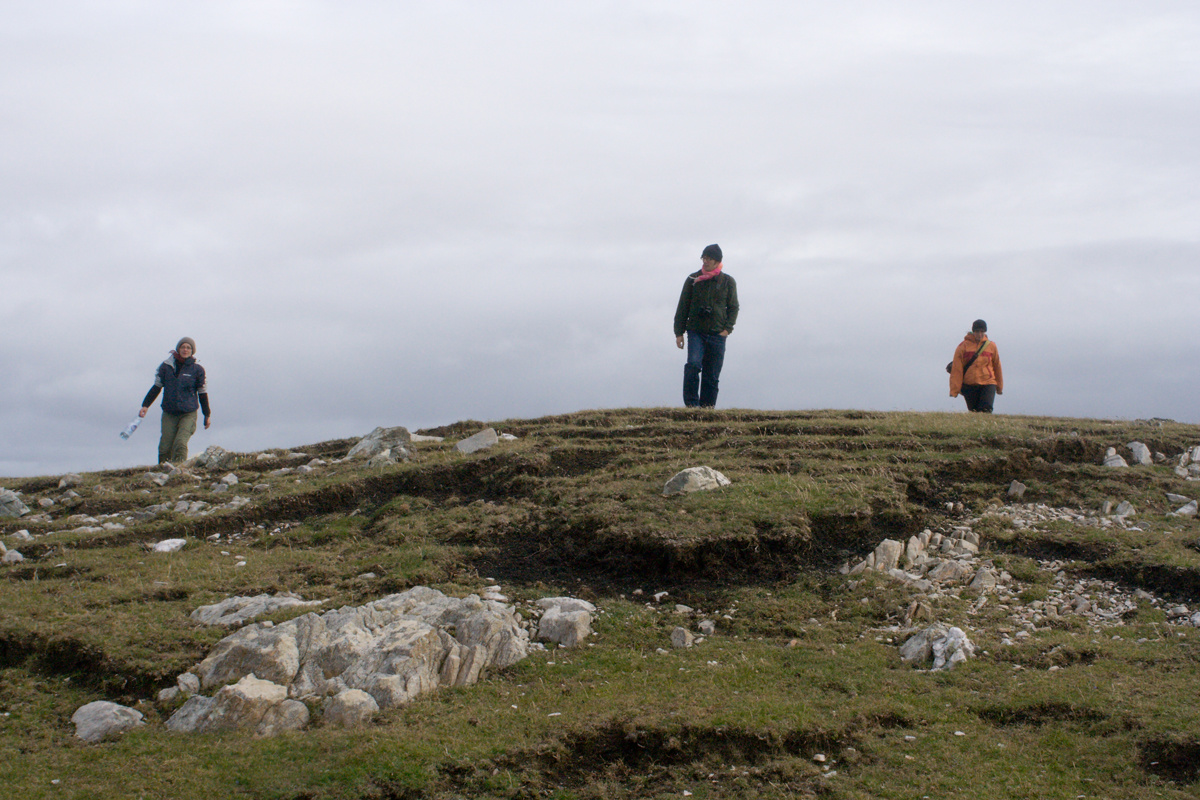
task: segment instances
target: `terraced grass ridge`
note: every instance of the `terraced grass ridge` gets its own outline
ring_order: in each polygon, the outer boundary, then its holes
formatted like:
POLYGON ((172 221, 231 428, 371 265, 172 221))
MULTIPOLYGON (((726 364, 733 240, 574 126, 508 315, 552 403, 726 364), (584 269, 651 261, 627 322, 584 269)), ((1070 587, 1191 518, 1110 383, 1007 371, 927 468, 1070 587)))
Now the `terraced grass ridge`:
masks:
MULTIPOLYGON (((142 468, 83 474, 68 498, 58 476, 0 479, 42 517, 0 520, 0 540, 26 557, 0 569, 0 794, 15 798, 269 798, 284 800, 419 798, 1193 798, 1200 793, 1200 632, 1182 611, 1200 612, 1200 524, 1166 495, 1200 496, 1200 483, 1175 472, 1182 454, 1200 444, 1200 426, 1173 423, 926 413, 624 409, 485 423, 518 438, 466 456, 452 446, 486 424, 471 420, 423 432, 446 440, 416 443, 412 461, 378 468, 342 460, 356 438, 238 456, 232 492, 211 490, 224 471, 156 486, 142 468), (460 598, 494 584, 521 609, 541 597, 571 595, 598 605, 593 635, 582 647, 546 649, 469 687, 438 690, 352 731, 322 724, 317 705, 309 729, 274 737, 171 733, 162 723, 183 701, 155 699, 229 631, 192 623, 190 611, 228 597, 290 591, 331 608, 360 604, 422 584, 460 598), (843 573, 883 541, 965 527, 980 535, 979 558, 1012 577, 1006 595, 960 585, 926 593, 880 572, 843 573), (960 627, 977 647, 975 657, 944 672, 900 660, 899 645, 930 620, 960 627), (77 708, 98 699, 135 706, 148 724, 102 743, 83 743, 69 720, 77 708), (664 498, 663 485, 676 471, 708 465, 733 481, 719 490, 664 498), (1105 450, 1135 441, 1164 456, 1155 465, 1102 467, 1105 450), (716 632, 689 648, 673 648, 670 633, 678 625, 695 632, 701 619, 716 622, 716 632), (210 502, 209 514, 143 513, 151 505, 210 502), (1087 592, 1102 584, 1132 600, 1119 608, 1087 592), (1071 591, 1108 615, 1091 616, 1066 608, 1071 591), (189 541, 179 553, 154 553, 147 546, 170 537, 189 541), (312 472, 270 476, 269 472, 323 460, 312 472), (1007 495, 1014 479, 1027 487, 1020 500, 1007 495), (1112 508, 1124 500, 1136 511, 1114 518, 1112 508), (221 509, 235 495, 250 502, 221 509)), ((309 609, 270 616, 278 623, 309 609)))

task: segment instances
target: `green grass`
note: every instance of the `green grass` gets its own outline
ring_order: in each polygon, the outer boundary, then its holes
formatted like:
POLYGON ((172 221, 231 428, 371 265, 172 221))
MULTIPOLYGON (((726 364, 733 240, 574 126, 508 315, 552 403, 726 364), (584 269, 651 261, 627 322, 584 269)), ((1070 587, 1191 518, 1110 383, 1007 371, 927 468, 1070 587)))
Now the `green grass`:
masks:
MULTIPOLYGON (((22 548, 29 559, 0 575, 0 782, 12 796, 290 799, 613 797, 777 798, 818 795, 839 798, 1193 797, 1199 791, 1200 711, 1186 699, 1200 691, 1200 631, 1168 624, 1162 607, 1144 603, 1120 625, 1097 633, 1077 619, 1062 619, 1009 646, 1001 640, 1015 629, 1008 611, 968 590, 930 600, 936 618, 966 628, 980 652, 950 673, 927 673, 899 660, 900 624, 914 593, 877 574, 845 579, 834 568, 871 550, 880 540, 958 524, 955 502, 974 514, 1002 508, 1012 479, 1028 486, 1024 501, 1096 513, 1105 500, 1133 502, 1137 530, 1068 521, 1021 527, 1002 515, 978 521, 987 557, 1014 577, 1023 603, 1047 598, 1052 578, 1037 559, 1057 558, 1074 577, 1117 580, 1193 606, 1200 601, 1200 523, 1168 516, 1167 491, 1195 497, 1197 483, 1178 479, 1167 465, 1111 470, 1099 466, 1104 450, 1137 439, 1171 457, 1200 442, 1200 427, 1170 423, 851 411, 762 412, 624 408, 491 424, 521 438, 467 457, 451 446, 483 423, 447 425, 445 444, 420 444, 414 462, 371 470, 349 462, 272 480, 269 470, 344 455, 352 439, 300 448, 307 456, 263 462, 244 455, 234 469, 251 506, 196 519, 170 512, 115 532, 49 534, 22 548), (520 603, 551 594, 575 594, 603 609, 586 646, 541 652, 468 688, 442 691, 385 713, 363 731, 323 728, 262 740, 236 734, 174 735, 161 725, 176 705, 152 702, 157 691, 201 658, 224 632, 192 625, 190 610, 233 594, 292 591, 338 608, 424 583, 457 596, 479 590, 490 577, 520 603), (70 715, 96 698, 134 704, 148 716, 146 727, 98 745, 75 740, 70 715), (679 468, 710 465, 734 481, 718 491, 664 499, 661 487, 679 468), (715 619, 718 632, 689 650, 671 649, 670 630, 715 619), (145 546, 172 535, 190 540, 179 554, 149 553, 145 546)), ((218 475, 160 488, 125 470, 85 475, 74 509, 51 508, 51 522, 3 521, 0 533, 64 531, 68 514, 114 514, 189 495, 215 504, 229 498, 207 488, 218 475)), ((55 477, 0 480, 31 498, 60 496, 55 477)))

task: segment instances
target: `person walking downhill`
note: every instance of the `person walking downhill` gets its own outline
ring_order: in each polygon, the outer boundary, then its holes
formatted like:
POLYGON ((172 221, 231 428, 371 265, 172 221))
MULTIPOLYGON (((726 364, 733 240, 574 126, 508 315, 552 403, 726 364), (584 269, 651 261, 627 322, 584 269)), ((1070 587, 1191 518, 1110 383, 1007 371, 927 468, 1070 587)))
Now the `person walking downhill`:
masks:
POLYGON ((684 371, 683 398, 686 407, 715 407, 727 340, 736 322, 739 309, 735 279, 723 272, 723 254, 718 244, 711 244, 704 248, 701 258, 702 269, 686 277, 673 322, 677 348, 684 349, 686 332, 687 358, 684 371))
POLYGON ((957 347, 953 360, 948 366, 950 374, 949 388, 951 397, 956 397, 961 393, 965 400, 968 410, 972 412, 992 413, 995 395, 1003 395, 1003 379, 1001 365, 995 343, 988 338, 986 321, 979 319, 974 322, 971 331, 957 347))
POLYGON ((158 394, 163 392, 161 435, 158 448, 158 463, 170 462, 178 465, 187 459, 187 445, 197 426, 197 409, 203 409, 205 430, 210 427, 210 410, 205 370, 195 359, 195 341, 189 337, 183 337, 157 370, 154 383, 144 398, 138 417, 144 418, 158 394))

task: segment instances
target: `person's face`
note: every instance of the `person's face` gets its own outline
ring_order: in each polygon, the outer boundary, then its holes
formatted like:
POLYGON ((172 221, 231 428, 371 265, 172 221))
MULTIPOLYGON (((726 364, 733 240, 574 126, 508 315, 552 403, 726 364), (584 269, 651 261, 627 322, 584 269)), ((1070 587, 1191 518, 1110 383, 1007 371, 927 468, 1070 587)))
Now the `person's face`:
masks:
POLYGON ((718 263, 716 260, 706 257, 702 257, 702 270, 705 272, 710 272, 715 269, 718 263))
POLYGON ((193 351, 192 346, 188 343, 184 343, 179 346, 177 351, 180 356, 185 359, 191 356, 193 351))

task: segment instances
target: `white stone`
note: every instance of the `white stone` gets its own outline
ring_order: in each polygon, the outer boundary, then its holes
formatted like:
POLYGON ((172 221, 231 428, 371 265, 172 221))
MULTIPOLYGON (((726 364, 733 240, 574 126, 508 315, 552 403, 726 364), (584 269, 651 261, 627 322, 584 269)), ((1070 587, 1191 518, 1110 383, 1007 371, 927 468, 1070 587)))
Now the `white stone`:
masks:
POLYGON ((11 535, 11 538, 19 542, 31 542, 35 540, 28 530, 22 529, 11 535))
POLYGON ((163 540, 153 545, 153 552, 168 553, 176 552, 184 548, 187 543, 186 539, 174 539, 169 539, 163 540))
POLYGON ((7 489, 0 489, 0 518, 7 517, 18 518, 29 513, 30 509, 23 503, 17 493, 7 489))
POLYGON ((1127 444, 1132 454, 1133 463, 1141 465, 1153 465, 1153 457, 1149 448, 1145 444, 1135 441, 1127 444))
POLYGON ((886 572, 897 567, 901 556, 904 552, 904 546, 900 541, 885 539, 874 549, 874 563, 873 568, 882 572, 886 572))
POLYGON ((14 564, 22 562, 24 559, 23 555, 18 550, 7 550, 0 559, 4 563, 14 564))
MULTIPOLYGON (((548 609, 556 607, 563 612, 584 611, 590 613, 595 613, 597 609, 595 605, 587 601, 581 599, 563 596, 558 597, 551 597, 538 599, 535 604, 542 609, 548 609)), ((656 600, 660 598, 656 594, 656 600)), ((662 596, 666 596, 665 592, 662 596)))
POLYGON ((1013 480, 1008 488, 1007 495, 1012 498, 1019 499, 1023 496, 1027 488, 1024 484, 1016 480, 1013 480))
POLYGON ((1107 467, 1129 467, 1124 458, 1119 455, 1114 447, 1109 447, 1103 460, 1103 465, 1107 467))
POLYGON ((694 635, 686 629, 682 627, 675 627, 671 633, 671 641, 674 648, 680 649, 689 648, 693 646, 695 639, 694 635))
POLYGON ((143 715, 134 709, 107 701, 94 701, 81 707, 72 715, 71 720, 76 726, 76 736, 90 742, 100 741, 107 736, 117 734, 144 724, 143 715))
POLYGON ((578 644, 590 635, 592 618, 590 613, 584 610, 563 611, 560 606, 553 606, 545 611, 538 623, 538 640, 549 641, 571 647, 578 644))
POLYGON ((1173 512, 1176 516, 1193 517, 1197 516, 1198 509, 1198 505, 1197 501, 1192 501, 1173 512))
POLYGON ((493 428, 489 427, 469 437, 458 442, 455 446, 458 451, 464 454, 469 454, 495 445, 499 440, 497 433, 493 428))
POLYGON ((191 619, 202 624, 209 625, 237 626, 245 623, 261 615, 288 608, 322 605, 323 600, 305 601, 297 594, 287 592, 274 595, 263 594, 251 597, 235 596, 215 604, 199 607, 190 614, 191 619))
POLYGON ((910 637, 900 648, 901 660, 924 662, 932 658, 934 670, 951 669, 954 665, 974 656, 975 648, 961 628, 945 626, 939 623, 931 626, 910 637))
POLYGON ((323 707, 323 718, 326 724, 349 728, 361 727, 367 724, 373 715, 379 711, 379 706, 373 697, 366 692, 356 689, 347 689, 326 700, 323 707))
POLYGON ((663 492, 663 496, 673 496, 698 491, 711 490, 730 485, 731 481, 721 473, 706 466, 688 468, 678 473, 666 482, 663 492))

